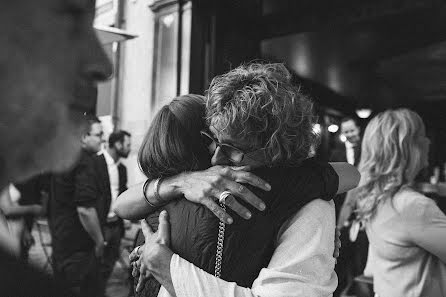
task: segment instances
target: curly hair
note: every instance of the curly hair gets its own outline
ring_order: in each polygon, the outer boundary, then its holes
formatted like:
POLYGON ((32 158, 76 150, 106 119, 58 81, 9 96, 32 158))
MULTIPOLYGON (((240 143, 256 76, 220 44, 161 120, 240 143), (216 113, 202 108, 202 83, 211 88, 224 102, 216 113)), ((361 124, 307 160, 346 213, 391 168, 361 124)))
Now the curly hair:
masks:
POLYGON ((355 211, 359 220, 365 223, 372 218, 379 204, 393 197, 401 188, 410 184, 415 178, 417 174, 426 164, 423 164, 422 152, 423 148, 419 139, 426 139, 424 123, 418 114, 408 109, 398 109, 396 110, 390 110, 380 113, 369 122, 364 133, 361 157, 359 168, 361 175, 361 179, 359 187, 354 191, 357 196, 357 205, 355 211))
POLYGON ((249 142, 252 150, 264 149, 268 165, 290 165, 297 164, 308 157, 311 148, 317 147, 320 137, 312 131, 316 118, 313 113, 313 104, 309 97, 302 92, 301 87, 293 83, 291 74, 283 64, 279 63, 270 64, 252 63, 253 64, 242 65, 228 72, 213 79, 207 92, 206 113, 208 124, 217 128, 221 132, 227 133, 236 139, 242 139, 249 142))

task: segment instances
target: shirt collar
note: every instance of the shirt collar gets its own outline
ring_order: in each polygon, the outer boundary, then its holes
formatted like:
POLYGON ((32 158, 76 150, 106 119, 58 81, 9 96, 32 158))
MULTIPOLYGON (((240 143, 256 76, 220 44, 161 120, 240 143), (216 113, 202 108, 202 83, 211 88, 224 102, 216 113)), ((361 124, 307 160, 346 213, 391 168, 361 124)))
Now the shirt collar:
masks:
POLYGON ((347 141, 345 141, 345 145, 347 149, 351 149, 355 147, 351 142, 347 141))
POLYGON ((106 161, 107 165, 118 165, 120 161, 119 159, 116 163, 114 160, 110 155, 107 150, 103 150, 103 154, 106 161))

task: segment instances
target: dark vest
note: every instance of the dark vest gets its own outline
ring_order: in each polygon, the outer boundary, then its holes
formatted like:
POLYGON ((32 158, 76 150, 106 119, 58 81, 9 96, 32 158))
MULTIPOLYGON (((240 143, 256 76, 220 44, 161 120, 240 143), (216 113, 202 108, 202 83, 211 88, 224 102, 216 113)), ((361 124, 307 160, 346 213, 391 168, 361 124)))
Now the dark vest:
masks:
MULTIPOLYGON (((267 206, 265 212, 258 211, 246 205, 252 211, 252 218, 248 220, 242 219, 228 208, 228 212, 234 219, 234 224, 226 225, 221 276, 224 280, 234 282, 243 287, 250 287, 259 274, 260 270, 268 265, 274 250, 274 246, 279 229, 285 221, 291 217, 307 203, 318 198, 329 200, 335 195, 338 187, 338 176, 330 165, 318 163, 313 159, 308 159, 297 167, 281 167, 256 169, 253 173, 269 182, 272 187, 271 191, 265 192, 249 186, 247 187, 264 201, 267 206)), ((192 203, 183 198, 172 202, 164 207, 168 212, 170 217, 172 250, 188 261, 210 273, 214 272, 219 221, 212 212, 202 205, 192 203)), ((153 278, 146 285, 145 290, 138 296, 156 296, 159 287, 153 278)), ((157 229, 159 212, 147 217, 152 229, 157 229)))
MULTIPOLYGON (((110 176, 109 178, 107 163, 103 154, 101 154, 94 157, 94 162, 98 186, 96 188, 98 199, 98 203, 97 207, 98 215, 101 220, 101 224, 104 225, 111 205, 111 203, 110 176)), ((127 174, 126 167, 121 163, 118 164, 119 186, 119 194, 123 192, 127 189, 127 174)))

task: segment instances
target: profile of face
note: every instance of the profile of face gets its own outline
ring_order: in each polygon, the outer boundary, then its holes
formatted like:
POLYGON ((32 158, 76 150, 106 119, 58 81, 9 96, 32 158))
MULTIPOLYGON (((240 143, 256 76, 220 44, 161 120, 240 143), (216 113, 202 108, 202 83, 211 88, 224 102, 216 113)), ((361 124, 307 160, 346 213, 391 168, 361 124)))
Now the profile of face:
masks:
POLYGON ((104 143, 103 134, 104 136, 102 125, 101 123, 93 123, 91 126, 90 131, 82 137, 82 145, 84 149, 90 152, 95 153, 99 152, 100 151, 102 147, 102 143, 104 143))
POLYGON ((131 137, 125 135, 123 140, 124 141, 120 142, 119 141, 115 143, 116 150, 117 152, 119 157, 123 158, 127 158, 131 150, 131 137))
POLYGON ((350 120, 343 122, 341 125, 341 133, 346 137, 347 141, 351 143, 356 145, 357 144, 361 141, 360 136, 360 127, 356 125, 355 121, 351 120, 350 120))
POLYGON ((96 37, 92 24, 95 12, 95 0, 15 0, 3 5, 0 11, 0 67, 2 74, 0 85, 2 96, 2 107, 0 111, 0 134, 2 138, 0 163, 3 169, 2 176, 10 180, 22 180, 40 171, 60 171, 66 169, 75 161, 80 149, 79 140, 86 127, 82 116, 84 112, 93 110, 96 103, 96 83, 110 77, 112 72, 111 65, 96 37))

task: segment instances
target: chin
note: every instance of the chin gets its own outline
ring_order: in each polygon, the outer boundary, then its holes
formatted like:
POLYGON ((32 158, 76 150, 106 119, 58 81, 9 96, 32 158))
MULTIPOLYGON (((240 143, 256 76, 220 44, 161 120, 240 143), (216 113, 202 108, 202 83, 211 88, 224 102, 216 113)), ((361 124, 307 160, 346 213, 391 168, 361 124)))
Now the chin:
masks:
POLYGON ((85 126, 80 123, 77 119, 71 117, 62 122, 59 123, 58 128, 53 138, 48 141, 47 143, 37 150, 35 158, 37 161, 40 168, 45 168, 44 171, 48 171, 56 173, 67 171, 73 167, 78 159, 81 151, 81 136, 85 130, 85 126))
POLYGON ((36 150, 34 154, 30 154, 21 158, 19 162, 14 162, 14 164, 10 164, 10 180, 13 182, 23 182, 41 173, 58 173, 65 172, 71 169, 76 162, 80 154, 80 145, 79 149, 74 146, 69 150, 48 150, 46 154, 42 154, 43 150, 36 150), (54 153, 48 153, 50 151, 54 153))

